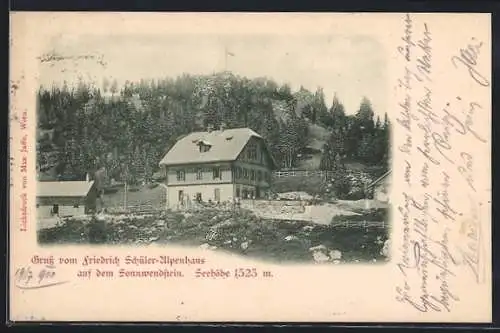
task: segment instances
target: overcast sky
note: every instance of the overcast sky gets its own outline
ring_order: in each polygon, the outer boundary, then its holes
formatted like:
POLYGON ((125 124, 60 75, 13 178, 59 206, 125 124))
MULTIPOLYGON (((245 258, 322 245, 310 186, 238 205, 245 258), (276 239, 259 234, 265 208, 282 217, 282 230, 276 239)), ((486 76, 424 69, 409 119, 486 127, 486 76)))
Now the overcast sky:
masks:
POLYGON ((65 80, 70 84, 77 81, 79 76, 101 85, 104 77, 116 78, 120 85, 127 80, 132 81, 151 78, 175 77, 185 72, 192 74, 207 74, 226 69, 240 75, 252 78, 265 76, 274 80, 280 84, 287 83, 296 91, 301 85, 314 92, 318 86, 324 89, 327 104, 329 107, 335 92, 345 106, 348 114, 356 112, 363 95, 371 99, 376 114, 382 114, 386 111, 387 77, 387 57, 385 51, 377 41, 371 38, 362 36, 348 37, 320 35, 298 36, 274 35, 205 36, 207 35, 144 36, 139 37, 63 36, 56 39, 47 49, 65 57, 89 55, 102 56, 106 64, 105 68, 94 60, 62 61, 42 64, 40 75, 40 85, 50 86, 54 83, 59 84, 65 80), (225 49, 235 55, 227 57, 227 66, 225 60, 225 49))

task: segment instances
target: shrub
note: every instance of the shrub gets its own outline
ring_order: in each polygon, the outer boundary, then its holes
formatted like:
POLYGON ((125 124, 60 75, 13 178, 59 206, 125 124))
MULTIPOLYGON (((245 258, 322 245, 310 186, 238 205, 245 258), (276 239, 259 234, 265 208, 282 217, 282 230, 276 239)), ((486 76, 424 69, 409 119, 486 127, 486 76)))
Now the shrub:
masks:
POLYGON ((90 243, 105 243, 107 239, 106 224, 105 220, 97 219, 94 217, 90 222, 88 226, 88 238, 90 243))

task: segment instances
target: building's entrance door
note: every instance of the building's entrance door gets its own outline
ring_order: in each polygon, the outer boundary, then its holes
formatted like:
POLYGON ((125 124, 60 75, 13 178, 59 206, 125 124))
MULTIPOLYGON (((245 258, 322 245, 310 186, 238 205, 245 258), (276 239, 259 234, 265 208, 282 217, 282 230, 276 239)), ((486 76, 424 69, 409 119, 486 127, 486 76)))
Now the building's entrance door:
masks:
POLYGON ((184 192, 181 190, 179 190, 178 195, 178 202, 182 204, 184 200, 184 192))
POLYGON ((59 206, 58 204, 54 204, 52 210, 52 214, 54 215, 58 215, 59 213, 59 206))
POLYGON ((215 202, 220 202, 220 189, 216 188, 215 190, 214 188, 214 198, 215 202))
POLYGON ((202 193, 196 193, 196 202, 201 203, 202 201, 202 193))

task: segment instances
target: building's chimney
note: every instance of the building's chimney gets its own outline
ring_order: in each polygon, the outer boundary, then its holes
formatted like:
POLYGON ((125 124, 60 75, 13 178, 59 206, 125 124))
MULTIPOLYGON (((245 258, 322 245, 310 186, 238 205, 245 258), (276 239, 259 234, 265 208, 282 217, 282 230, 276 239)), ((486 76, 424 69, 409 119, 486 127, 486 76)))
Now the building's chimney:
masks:
POLYGON ((213 131, 213 125, 212 124, 208 124, 207 129, 207 130, 209 133, 213 131))

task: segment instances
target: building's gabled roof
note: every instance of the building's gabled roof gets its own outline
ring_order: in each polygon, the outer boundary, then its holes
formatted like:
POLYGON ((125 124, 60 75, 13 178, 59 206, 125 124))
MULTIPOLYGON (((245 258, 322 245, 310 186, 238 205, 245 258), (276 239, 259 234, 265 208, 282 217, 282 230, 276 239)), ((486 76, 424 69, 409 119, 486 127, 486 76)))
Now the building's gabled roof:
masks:
POLYGON ((368 188, 372 188, 373 187, 379 183, 388 176, 391 172, 391 170, 389 170, 386 172, 370 184, 369 183, 368 188))
MULTIPOLYGON (((216 130, 209 132, 193 132, 179 139, 175 145, 170 149, 160 162, 160 165, 171 165, 194 164, 228 161, 232 161, 236 160, 250 139, 254 137, 262 139, 261 136, 249 128, 236 128, 234 129, 216 130), (210 145, 210 149, 204 152, 200 152, 199 143, 210 145)), ((277 165, 269 151, 268 152, 274 166, 277 165)))
POLYGON ((37 197, 83 197, 87 196, 93 185, 95 181, 39 181, 37 184, 37 197))

